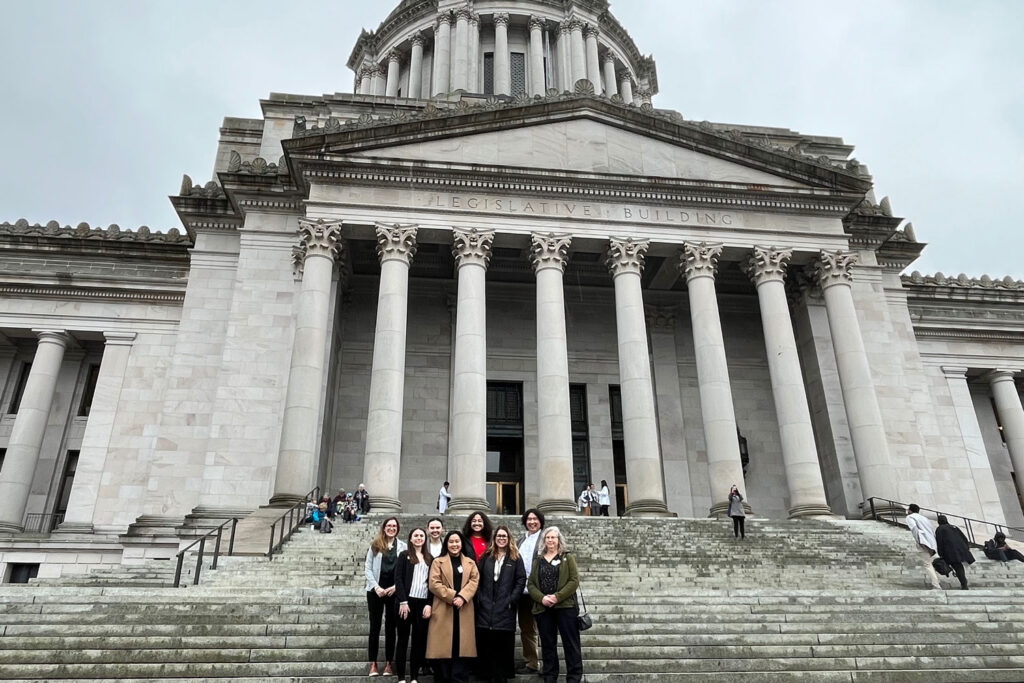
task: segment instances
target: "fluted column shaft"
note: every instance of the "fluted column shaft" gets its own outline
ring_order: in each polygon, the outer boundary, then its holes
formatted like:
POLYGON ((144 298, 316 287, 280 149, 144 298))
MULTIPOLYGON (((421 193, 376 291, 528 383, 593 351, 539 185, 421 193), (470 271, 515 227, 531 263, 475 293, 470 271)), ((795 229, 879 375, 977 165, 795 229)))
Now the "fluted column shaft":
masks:
POLYGON ((817 277, 823 292, 826 310, 851 437, 864 497, 877 497, 898 500, 898 491, 891 472, 888 443, 852 294, 851 269, 856 260, 855 253, 838 252, 821 252, 821 258, 816 264, 817 277))
POLYGON ((537 321, 537 379, 538 441, 540 480, 540 510, 547 512, 574 513, 575 509, 566 325, 563 285, 563 275, 571 239, 568 235, 536 234, 532 235, 531 258, 536 275, 537 321))
POLYGON ((386 86, 386 96, 391 97, 397 97, 399 88, 400 66, 401 55, 396 51, 392 51, 388 56, 388 64, 386 86))
POLYGON ((606 95, 609 97, 619 94, 617 83, 615 64, 614 57, 609 53, 604 60, 604 79, 606 91, 606 95))
POLYGON ((571 33, 569 22, 565 21, 559 25, 559 37, 557 46, 559 54, 559 68, 560 76, 559 78, 561 91, 572 90, 571 44, 571 33))
POLYGON ((469 11, 464 9, 456 12, 455 45, 455 53, 453 57, 454 68, 452 84, 453 89, 468 89, 468 75, 469 71, 468 58, 468 44, 469 37, 468 33, 469 11))
POLYGON ((574 86, 579 80, 587 78, 586 69, 586 53, 583 35, 583 23, 577 20, 571 20, 569 25, 571 38, 570 44, 571 76, 571 86, 574 86))
POLYGON ((359 94, 364 95, 372 95, 373 84, 370 69, 364 68, 359 71, 360 81, 359 94))
POLYGON ((623 73, 620 79, 620 94, 625 104, 633 104, 634 100, 632 86, 632 80, 628 73, 623 73))
POLYGON ((591 26, 587 26, 584 32, 585 39, 586 59, 586 67, 587 77, 592 83, 596 94, 602 94, 602 83, 601 68, 599 59, 598 42, 598 28, 591 26))
POLYGON ((495 94, 507 95, 511 94, 511 84, 510 61, 507 32, 509 19, 508 14, 498 14, 494 15, 495 37, 494 64, 494 88, 495 94))
POLYGON ((64 520, 58 531, 67 532, 91 533, 93 529, 93 520, 121 392, 124 381, 135 333, 106 333, 104 349, 93 397, 92 405, 82 440, 79 458, 64 520))
POLYGON ((645 312, 642 294, 641 275, 649 242, 612 238, 606 263, 614 279, 622 415, 626 470, 630 501, 625 513, 630 516, 668 515, 665 493, 651 370, 645 312))
POLYGON ((450 16, 446 13, 439 16, 437 25, 435 29, 435 34, 433 64, 433 94, 437 95, 449 93, 450 87, 451 36, 450 16))
POLYGON ((408 96, 411 98, 420 98, 424 96, 422 85, 423 57, 423 46, 424 40, 422 36, 418 34, 411 39, 410 71, 408 96))
POLYGON ((376 228, 378 241, 377 251, 381 262, 381 271, 370 385, 363 481, 373 498, 375 509, 401 511, 399 496, 406 350, 409 269, 417 248, 416 241, 417 227, 408 225, 386 225, 378 224, 376 228))
POLYGON ((486 498, 487 379, 486 366, 487 351, 486 336, 486 270, 491 254, 494 232, 473 229, 468 231, 455 230, 453 251, 458 268, 458 299, 456 321, 452 420, 451 479, 452 511, 463 512, 489 508, 486 498))
POLYGON ((783 461, 789 493, 789 516, 796 517, 831 514, 824 487, 807 399, 784 282, 787 264, 792 254, 790 250, 755 247, 752 258, 746 263, 748 273, 757 288, 771 383, 782 448, 783 461))
POLYGON ((543 37, 544 21, 538 18, 532 18, 529 23, 530 35, 530 69, 531 73, 530 86, 530 96, 544 95, 546 91, 543 47, 543 37))
POLYGON ((1003 435, 1018 481, 1024 480, 1024 408, 1015 384, 1013 371, 1005 370, 998 370, 991 373, 988 378, 998 414, 1003 430, 1003 435))
POLYGON ((25 386, 9 439, 3 467, 0 471, 0 532, 19 532, 23 530, 23 520, 55 392, 60 369, 69 338, 65 331, 49 330, 37 330, 38 345, 25 386))
POLYGON ((469 21, 468 78, 468 88, 470 92, 477 93, 482 92, 479 74, 481 65, 480 46, 480 32, 479 17, 475 14, 471 14, 469 21))
POLYGON ((324 363, 327 347, 334 265, 343 248, 341 237, 342 223, 337 221, 299 219, 300 246, 303 251, 303 271, 289 373, 272 505, 289 506, 300 501, 316 484, 318 456, 316 449, 318 428, 323 399, 324 363))
POLYGON ((715 285, 718 258, 723 248, 719 245, 685 243, 680 266, 687 280, 701 408, 708 464, 708 473, 712 499, 711 516, 724 515, 728 508, 727 497, 731 486, 735 485, 746 496, 730 379, 715 285))

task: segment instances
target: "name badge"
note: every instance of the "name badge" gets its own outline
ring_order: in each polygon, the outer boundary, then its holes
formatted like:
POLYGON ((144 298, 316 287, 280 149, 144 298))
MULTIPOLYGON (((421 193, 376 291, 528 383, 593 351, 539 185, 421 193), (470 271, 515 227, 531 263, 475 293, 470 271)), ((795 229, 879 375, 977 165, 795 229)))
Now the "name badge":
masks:
POLYGON ((561 562, 561 560, 555 560, 550 563, 553 566, 559 566, 561 562))
POLYGON ((456 571, 461 574, 463 573, 463 568, 461 565, 456 568, 456 571))

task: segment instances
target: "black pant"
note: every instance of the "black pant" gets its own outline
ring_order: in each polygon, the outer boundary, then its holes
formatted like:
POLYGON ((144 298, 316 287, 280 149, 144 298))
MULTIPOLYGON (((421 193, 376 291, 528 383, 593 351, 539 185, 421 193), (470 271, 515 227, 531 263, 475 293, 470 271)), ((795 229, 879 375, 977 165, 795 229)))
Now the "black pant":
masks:
POLYGON ((968 589, 968 582, 965 573, 964 565, 960 562, 948 562, 949 566, 953 569, 960 583, 961 589, 968 589))
POLYGON ((1024 554, 1015 549, 1009 548, 1006 550, 1001 550, 997 549, 994 551, 995 557, 991 558, 1003 562, 1014 560, 1024 562, 1024 554))
POLYGON ((515 631, 505 631, 486 629, 477 629, 477 646, 478 656, 477 661, 481 666, 480 676, 487 681, 499 681, 503 682, 515 677, 514 655, 515 649, 515 631))
POLYGON ((450 683, 468 683, 471 669, 471 661, 467 658, 459 657, 455 657, 451 659, 438 660, 437 665, 437 673, 435 677, 439 682, 450 683))
POLYGON ((408 604, 410 612, 406 620, 398 616, 397 625, 397 652, 395 660, 395 672, 400 681, 405 678, 406 655, 409 649, 409 637, 411 631, 412 637, 412 646, 410 658, 410 679, 418 679, 418 675, 424 664, 427 635, 429 620, 423 618, 422 614, 425 606, 429 603, 428 599, 413 598, 409 597, 408 604))
POLYGON ((737 537, 741 537, 745 538, 745 532, 744 527, 745 517, 737 516, 732 517, 734 524, 734 535, 737 537))
POLYGON ((600 516, 603 516, 608 517, 609 515, 609 505, 601 505, 600 508, 600 516))
POLYGON ((385 632, 385 644, 386 662, 393 662, 395 655, 397 631, 397 614, 393 595, 382 598, 377 595, 375 590, 367 591, 367 599, 370 622, 370 627, 368 649, 368 662, 377 662, 379 647, 379 639, 381 624, 383 617, 385 632))
POLYGON ((577 610, 573 608, 548 608, 536 616, 540 638, 543 662, 542 675, 545 683, 556 683, 559 672, 559 666, 557 650, 557 640, 560 635, 566 663, 566 683, 580 683, 583 675, 583 667, 580 637, 577 621, 577 610))

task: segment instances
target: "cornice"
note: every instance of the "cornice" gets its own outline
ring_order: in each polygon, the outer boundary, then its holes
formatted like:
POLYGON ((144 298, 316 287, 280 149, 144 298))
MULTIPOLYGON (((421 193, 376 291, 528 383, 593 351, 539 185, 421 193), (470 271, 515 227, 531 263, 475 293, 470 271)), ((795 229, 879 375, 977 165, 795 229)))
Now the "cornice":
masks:
POLYGON ((0 284, 0 295, 30 297, 30 298, 117 301, 132 303, 161 304, 183 304, 186 292, 160 291, 149 289, 126 289, 58 286, 22 284, 0 284))
POLYGON ((966 342, 971 341, 1024 344, 1024 330, 1018 331, 1001 331, 962 329, 943 327, 920 327, 914 326, 915 338, 942 341, 966 342))

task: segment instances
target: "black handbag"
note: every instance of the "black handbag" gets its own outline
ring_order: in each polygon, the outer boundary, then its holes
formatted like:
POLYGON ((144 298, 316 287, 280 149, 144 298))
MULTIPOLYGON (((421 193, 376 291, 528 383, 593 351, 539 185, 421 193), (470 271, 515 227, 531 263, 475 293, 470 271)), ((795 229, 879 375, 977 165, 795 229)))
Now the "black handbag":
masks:
POLYGON ((593 621, 587 610, 583 596, 582 589, 577 589, 577 620, 578 630, 581 632, 588 630, 593 626, 593 621))

